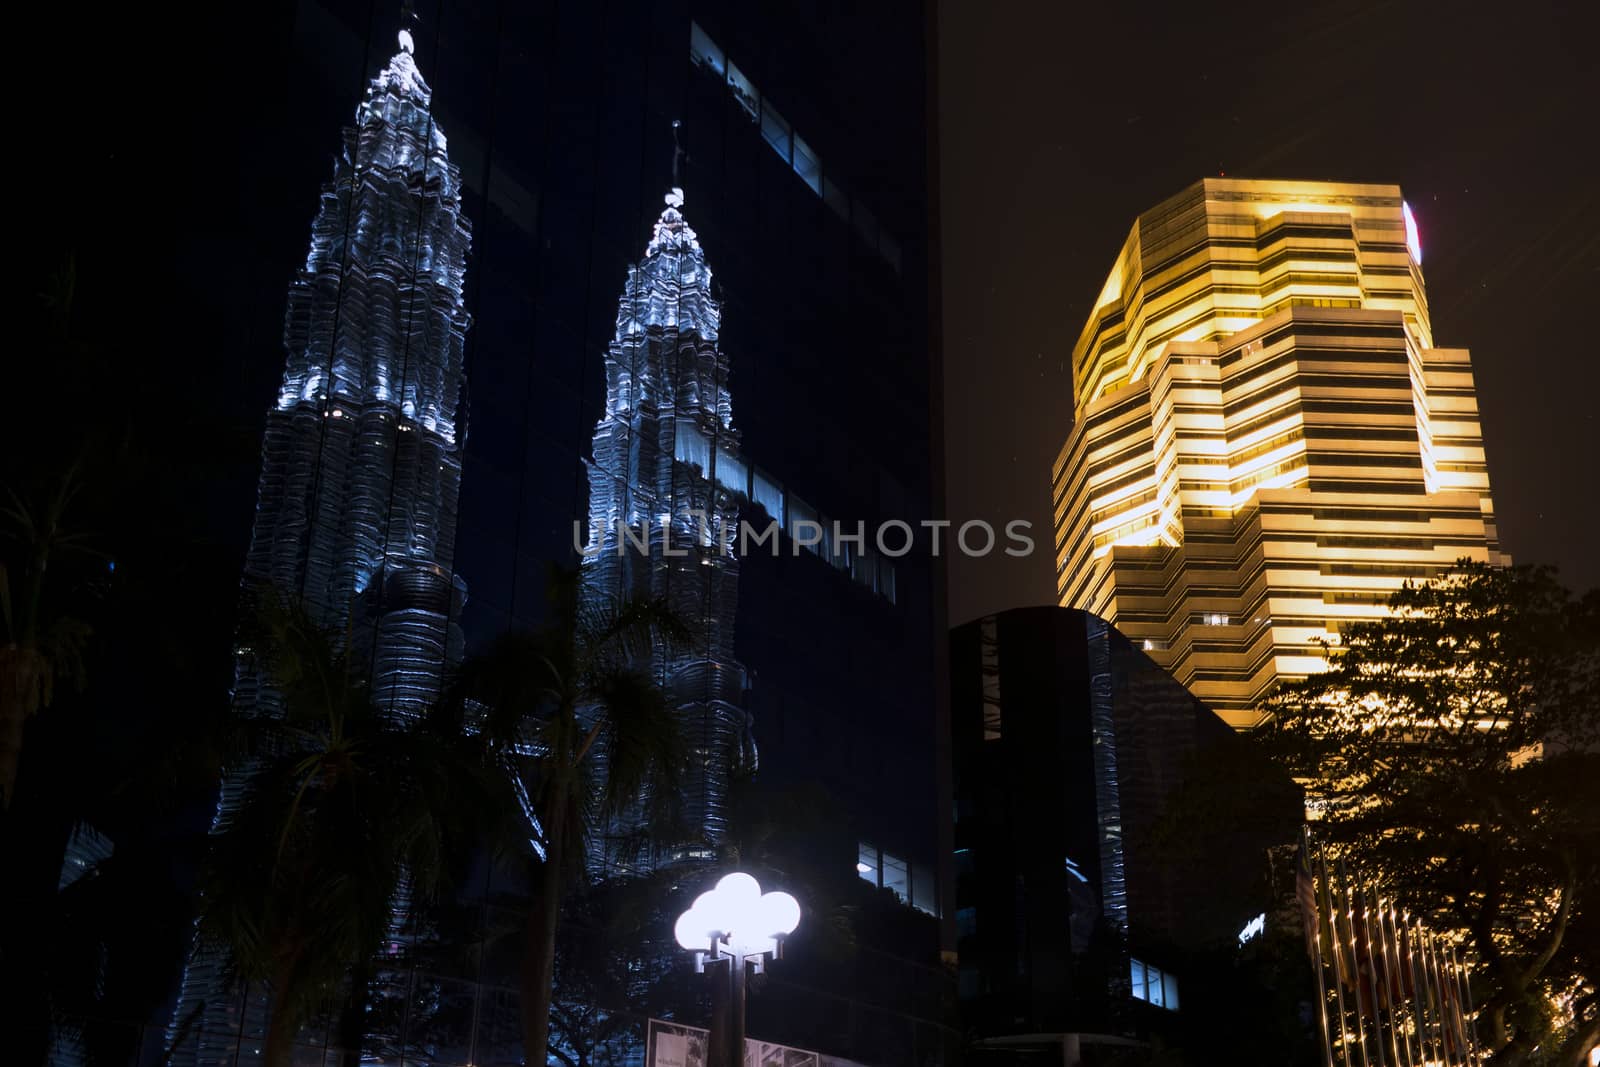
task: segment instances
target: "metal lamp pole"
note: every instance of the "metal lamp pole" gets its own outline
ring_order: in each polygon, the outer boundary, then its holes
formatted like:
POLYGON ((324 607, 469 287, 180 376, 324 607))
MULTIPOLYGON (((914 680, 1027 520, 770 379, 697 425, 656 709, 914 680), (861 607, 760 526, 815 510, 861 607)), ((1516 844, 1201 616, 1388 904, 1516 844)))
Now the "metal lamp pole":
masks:
POLYGON ((702 894, 677 921, 674 933, 679 946, 694 953, 696 973, 704 973, 707 963, 727 962, 729 988, 727 1062, 717 1067, 743 1067, 747 965, 753 965, 756 974, 763 973, 767 957, 780 958, 782 941, 797 928, 801 914, 797 900, 785 892, 762 893, 756 879, 744 873, 733 873, 722 878, 712 890, 702 894))

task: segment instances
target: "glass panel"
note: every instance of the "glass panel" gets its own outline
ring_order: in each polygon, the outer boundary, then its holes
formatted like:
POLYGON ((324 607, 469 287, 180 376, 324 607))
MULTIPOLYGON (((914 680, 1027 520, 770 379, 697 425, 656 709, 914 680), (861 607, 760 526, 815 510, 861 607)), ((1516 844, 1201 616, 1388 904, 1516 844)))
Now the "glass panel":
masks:
POLYGON ((801 137, 796 134, 793 139, 793 166, 796 172, 814 192, 820 195, 822 191, 822 177, 820 160, 801 137))
POLYGON ((885 233, 880 230, 878 247, 881 255, 898 274, 901 268, 901 256, 900 247, 896 241, 885 233))
POLYGON ((875 885, 878 885, 878 853, 875 847, 866 843, 860 843, 858 849, 857 873, 863 879, 875 885))
POLYGON ((1179 1006, 1177 983, 1175 976, 1164 972, 1162 981, 1164 1006, 1170 1010, 1178 1010, 1179 1006))
POLYGON ((731 491, 747 495, 749 491, 748 471, 743 460, 732 452, 723 448, 719 448, 717 457, 716 480, 719 485, 731 491))
POLYGON ((785 162, 792 162, 792 131, 790 125, 772 106, 769 102, 763 101, 762 108, 762 135, 785 162))
POLYGON ((825 203, 843 219, 849 220, 849 198, 838 185, 824 175, 822 182, 822 193, 825 203))
POLYGON ((720 75, 725 74, 725 60, 724 53, 696 23, 691 22, 691 57, 696 62, 720 75))
POLYGON ((710 469, 710 447, 708 441, 691 419, 679 419, 675 425, 674 458, 678 461, 698 466, 703 474, 710 469))
POLYGON ((1147 1001, 1145 968, 1141 961, 1130 959, 1131 991, 1134 998, 1147 1001))
POLYGON ((906 861, 885 853, 882 857, 882 868, 883 872, 882 885, 893 890, 902 901, 909 899, 909 884, 908 867, 906 861))
POLYGON ((730 61, 727 64, 728 85, 736 100, 754 122, 759 119, 759 95, 756 89, 735 64, 730 61))
POLYGON ((915 864, 912 871, 912 904, 931 915, 938 915, 936 887, 936 879, 933 870, 922 864, 915 864))
POLYGON ((870 590, 875 588, 875 555, 867 551, 857 550, 852 546, 851 551, 850 568, 852 577, 858 582, 870 590))
POLYGON ((783 495, 780 488, 771 478, 758 468, 752 468, 751 475, 752 490, 751 495, 752 500, 763 508, 769 516, 781 526, 784 520, 783 505, 783 495))
POLYGON ((1163 1006, 1162 972, 1157 968, 1147 966, 1146 970, 1148 1001, 1157 1006, 1163 1006))
POLYGON ((811 541, 818 536, 820 523, 818 513, 808 504, 791 494, 786 497, 787 517, 787 528, 791 537, 798 541, 804 541, 806 549, 814 554, 818 552, 820 542, 811 541), (811 524, 801 529, 797 528, 801 522, 811 524))
POLYGON ((868 246, 876 249, 878 241, 878 225, 874 215, 859 201, 854 201, 852 208, 852 219, 862 238, 868 246))

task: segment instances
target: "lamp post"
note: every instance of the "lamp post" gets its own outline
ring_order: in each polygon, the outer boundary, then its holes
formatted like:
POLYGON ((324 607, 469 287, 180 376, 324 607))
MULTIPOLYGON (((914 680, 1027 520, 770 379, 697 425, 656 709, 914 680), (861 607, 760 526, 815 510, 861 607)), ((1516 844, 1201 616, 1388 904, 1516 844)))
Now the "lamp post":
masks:
POLYGON ((746 964, 752 964, 756 973, 764 972, 766 956, 781 958, 782 940, 797 928, 800 917, 800 906, 792 895, 782 892, 762 893, 758 881, 746 873, 732 873, 721 879, 711 891, 701 894, 677 920, 674 933, 679 946, 694 953, 696 973, 704 973, 708 962, 727 961, 729 977, 728 1063, 715 1067, 743 1067, 746 964))

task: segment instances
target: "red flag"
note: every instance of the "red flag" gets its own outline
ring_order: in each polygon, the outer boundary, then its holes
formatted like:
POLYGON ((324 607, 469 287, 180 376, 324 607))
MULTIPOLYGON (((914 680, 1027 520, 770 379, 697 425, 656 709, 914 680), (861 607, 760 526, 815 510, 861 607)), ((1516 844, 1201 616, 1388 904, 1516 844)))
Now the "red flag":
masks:
POLYGON ((1365 908, 1356 908, 1352 902, 1350 924, 1355 966, 1354 982, 1358 995, 1358 1006, 1363 1015, 1376 1014, 1376 1009, 1382 1005, 1375 1002, 1375 995, 1380 997, 1384 981, 1380 961, 1375 951, 1365 908))
POLYGON ((1391 913, 1396 939, 1398 959, 1398 983, 1402 998, 1412 998, 1416 996, 1415 967, 1412 955, 1413 936, 1406 923, 1402 921, 1399 916, 1391 913))
POLYGON ((1316 898, 1315 879, 1306 842, 1303 836, 1300 848, 1296 874, 1296 895, 1302 920, 1305 943, 1308 956, 1314 967, 1320 963, 1317 945, 1320 920, 1316 898))

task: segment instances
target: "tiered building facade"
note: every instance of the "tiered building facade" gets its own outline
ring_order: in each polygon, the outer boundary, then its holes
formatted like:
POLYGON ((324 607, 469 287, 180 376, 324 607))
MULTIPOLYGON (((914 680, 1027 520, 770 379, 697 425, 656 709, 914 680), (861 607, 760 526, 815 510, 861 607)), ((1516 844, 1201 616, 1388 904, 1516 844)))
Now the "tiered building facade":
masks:
POLYGON ((1235 727, 1256 723, 1254 707, 1275 680, 1320 669, 1320 639, 1336 640, 1343 624, 1379 616, 1401 582, 1436 575, 1460 558, 1501 561, 1470 359, 1466 350, 1434 347, 1416 223, 1397 186, 1207 178, 1139 216, 1073 349, 1074 425, 1052 471, 1058 602, 1096 613, 1111 622, 1235 727))
MULTIPOLYGON (((401 33, 401 48, 370 84, 321 199, 306 263, 289 288, 284 333, 286 366, 275 405, 267 416, 258 502, 244 573, 245 588, 300 599, 319 624, 348 638, 370 668, 374 698, 390 715, 419 716, 440 691, 445 670, 463 651, 457 620, 466 587, 453 573, 457 503, 461 479, 463 348, 469 320, 462 294, 471 232, 461 210, 461 177, 431 110, 431 93, 413 59, 409 34, 401 33)), ((230 984, 215 953, 202 947, 188 965, 174 1025, 174 1064, 253 1063, 268 1008, 266 995, 230 984)), ((234 706, 244 716, 280 714, 278 695, 262 680, 249 653, 241 653, 236 667, 234 706)), ((237 775, 224 782, 216 822, 225 826, 248 785, 237 775)))
POLYGON ((592 461, 588 467, 590 544, 583 563, 584 592, 597 606, 658 598, 693 632, 687 647, 658 648, 651 663, 683 725, 690 752, 682 799, 689 838, 671 849, 686 855, 621 857, 629 865, 676 858, 711 857, 727 826, 725 807, 731 777, 754 769, 754 745, 744 704, 745 673, 734 657, 739 565, 737 544, 740 497, 748 490, 748 465, 739 453, 739 434, 733 427, 728 358, 718 344, 720 309, 711 292, 712 276, 696 236, 681 213, 682 190, 671 191, 642 261, 630 268, 605 362, 606 406, 594 432, 592 461))

